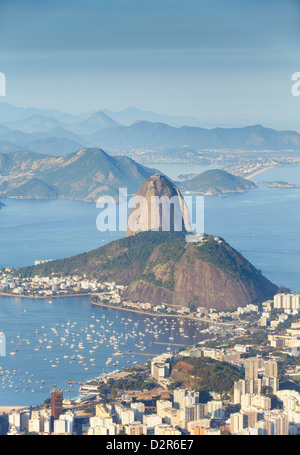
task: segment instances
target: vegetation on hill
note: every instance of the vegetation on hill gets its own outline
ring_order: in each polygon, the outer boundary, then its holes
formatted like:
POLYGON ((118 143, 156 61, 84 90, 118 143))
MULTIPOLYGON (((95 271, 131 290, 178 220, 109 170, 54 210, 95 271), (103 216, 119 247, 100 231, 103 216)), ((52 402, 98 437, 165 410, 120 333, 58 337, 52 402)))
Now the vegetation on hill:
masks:
POLYGON ((58 196, 58 191, 52 186, 51 186, 37 178, 33 178, 26 181, 26 182, 15 188, 13 188, 6 193, 6 197, 28 198, 35 199, 56 199, 58 196))
POLYGON ((261 273, 250 264, 240 253, 233 249, 230 245, 220 238, 216 241, 213 236, 206 236, 204 242, 198 244, 196 250, 196 257, 202 261, 209 263, 226 273, 230 274, 240 280, 248 280, 249 282, 256 281, 253 279, 261 273))
POLYGON ((191 243, 186 243, 184 234, 179 232, 154 232, 148 231, 114 241, 95 250, 68 258, 49 262, 35 266, 23 268, 16 271, 22 276, 31 276, 38 275, 51 276, 51 274, 68 275, 78 274, 101 280, 112 281, 128 286, 122 295, 125 299, 156 304, 165 303, 187 306, 192 304, 194 308, 201 306, 211 308, 228 309, 244 306, 251 302, 263 301, 272 297, 278 288, 270 282, 241 255, 233 249, 223 240, 219 243, 220 239, 206 235, 205 242, 191 243))
POLYGON ((215 169, 213 170, 208 170, 190 179, 178 184, 179 189, 183 192, 191 192, 214 195, 219 194, 235 192, 244 192, 257 186, 254 183, 248 180, 231 174, 223 170, 219 169, 215 169))
POLYGON ((157 383, 150 379, 149 379, 147 374, 138 371, 134 373, 128 378, 123 378, 116 380, 112 378, 105 383, 100 384, 98 389, 100 393, 106 397, 110 395, 115 396, 118 391, 130 390, 134 390, 138 391, 155 389, 157 387, 157 383))
POLYGON ((237 381, 244 377, 244 373, 238 370, 231 365, 227 363, 204 357, 199 358, 193 357, 181 357, 172 366, 170 378, 174 380, 173 384, 177 387, 192 388, 200 392, 208 392, 212 390, 221 394, 231 392, 235 381, 237 381))
POLYGON ((35 266, 26 267, 18 270, 22 277, 33 276, 37 274, 42 275, 61 274, 65 275, 79 273, 77 274, 85 273, 94 278, 102 276, 113 281, 123 281, 122 277, 125 271, 136 278, 142 275, 144 269, 151 255, 156 247, 168 243, 173 240, 179 240, 181 245, 184 243, 184 234, 173 232, 146 232, 142 232, 135 236, 126 237, 109 243, 92 251, 74 256, 70 258, 56 260, 35 266))
POLYGON ((20 175, 19 179, 14 179, 12 183, 1 188, 4 196, 14 196, 28 198, 51 198, 71 199, 89 201, 96 201, 101 196, 114 196, 117 200, 119 193, 119 188, 127 188, 128 194, 135 193, 141 185, 155 170, 142 166, 126 156, 110 156, 98 147, 79 151, 60 157, 27 152, 4 153, 0 154, 0 173, 8 176, 14 174, 20 175))

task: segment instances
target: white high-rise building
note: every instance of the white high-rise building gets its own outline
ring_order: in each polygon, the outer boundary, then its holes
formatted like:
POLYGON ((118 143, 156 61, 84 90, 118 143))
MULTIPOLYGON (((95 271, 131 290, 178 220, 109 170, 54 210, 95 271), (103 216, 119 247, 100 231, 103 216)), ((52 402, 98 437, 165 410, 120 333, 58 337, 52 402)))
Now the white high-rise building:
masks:
POLYGON ((54 433, 57 434, 71 434, 71 436, 73 432, 74 418, 74 414, 70 412, 65 413, 67 414, 61 414, 59 418, 59 419, 54 420, 54 433))
POLYGON ((264 361, 264 377, 268 378, 273 377, 277 377, 278 375, 278 368, 277 363, 275 360, 271 359, 264 361))
POLYGON ((270 411, 265 413, 264 415, 264 419, 269 425, 269 433, 267 434, 274 435, 288 435, 288 419, 287 415, 284 411, 278 410, 272 410, 270 411))
POLYGON ((147 415, 144 415, 143 418, 143 424, 147 426, 147 434, 154 434, 154 430, 155 426, 162 424, 162 418, 156 414, 151 414, 147 415))
POLYGON ((236 404, 241 403, 241 397, 246 394, 261 394, 262 380, 261 378, 255 378, 257 379, 246 380, 240 379, 239 381, 235 381, 234 384, 234 403, 236 404))
POLYGON ((174 408, 179 409, 183 409, 185 401, 185 397, 187 392, 186 389, 175 389, 173 393, 174 408))
POLYGON ((281 294, 276 294, 274 297, 274 308, 277 309, 294 309, 298 310, 300 307, 300 294, 287 294, 279 293, 281 294))
POLYGON ((285 295, 286 294, 281 293, 274 295, 274 307, 275 309, 279 309, 283 308, 283 299, 285 295))
POLYGON ((300 309, 300 294, 296 294, 295 296, 294 294, 292 308, 295 309, 300 309))
POLYGON ((237 413, 234 413, 230 415, 230 430, 231 434, 235 434, 239 432, 241 430, 245 428, 246 424, 246 416, 241 412, 237 413))
POLYGON ((145 407, 144 403, 140 402, 134 402, 136 403, 131 403, 131 409, 133 409, 134 413, 134 420, 137 421, 142 421, 143 417, 143 416, 145 413, 145 407))
POLYGON ((252 379, 256 379, 258 376, 258 358, 256 357, 249 357, 251 358, 247 358, 244 362, 245 372, 245 380, 252 379))
POLYGON ((59 418, 59 420, 61 420, 65 422, 65 433, 71 434, 71 436, 73 432, 74 420, 74 415, 72 412, 68 412, 65 414, 61 414, 59 418))
POLYGON ((223 403, 222 401, 212 400, 213 401, 208 401, 206 405, 206 416, 209 418, 217 420, 222 420, 223 418, 223 403))
POLYGON ((268 397, 262 395, 250 394, 246 394, 241 397, 241 410, 243 410, 251 406, 266 411, 271 409, 271 399, 268 397))
POLYGON ((293 301, 294 295, 292 294, 285 294, 283 300, 283 308, 286 309, 292 309, 293 307, 293 301))

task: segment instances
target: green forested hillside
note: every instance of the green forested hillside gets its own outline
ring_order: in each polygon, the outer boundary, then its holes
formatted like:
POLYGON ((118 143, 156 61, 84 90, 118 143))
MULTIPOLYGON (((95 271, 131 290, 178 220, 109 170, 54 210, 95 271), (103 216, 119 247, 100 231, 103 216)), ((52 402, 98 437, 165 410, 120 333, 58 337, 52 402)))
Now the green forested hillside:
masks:
POLYGON ((220 194, 234 192, 244 192, 250 189, 255 188, 256 185, 252 182, 248 180, 231 174, 223 170, 219 169, 213 170, 208 170, 190 179, 178 184, 179 189, 183 192, 192 192, 206 194, 213 194, 211 195, 220 194))
POLYGON ((186 242, 184 233, 168 232, 154 232, 148 231, 114 241, 95 250, 68 258, 45 263, 38 266, 27 267, 17 271, 23 276, 33 276, 37 274, 47 276, 52 274, 69 275, 77 274, 108 281, 113 281, 127 286, 123 296, 129 300, 159 304, 163 303, 187 306, 199 306, 211 308, 228 309, 244 306, 252 302, 261 302, 273 297, 277 290, 276 286, 268 280, 239 253, 231 247, 222 239, 206 236, 202 242, 186 242))
POLYGON ((7 176, 14 175, 14 179, 1 188, 2 194, 7 197, 42 198, 53 198, 95 201, 101 196, 114 196, 117 200, 119 193, 119 188, 126 188, 129 194, 135 193, 143 182, 156 171, 141 165, 126 156, 110 156, 99 148, 83 149, 64 156, 51 156, 28 152, 21 152, 0 154, 0 173, 7 176), (16 174, 20 177, 15 178, 16 174))
POLYGON ((191 387, 201 392, 208 392, 212 390, 218 393, 222 393, 231 392, 234 382, 244 377, 244 373, 235 368, 227 363, 204 357, 199 358, 191 357, 181 357, 172 365, 171 377, 174 387, 183 387, 187 388, 191 387))

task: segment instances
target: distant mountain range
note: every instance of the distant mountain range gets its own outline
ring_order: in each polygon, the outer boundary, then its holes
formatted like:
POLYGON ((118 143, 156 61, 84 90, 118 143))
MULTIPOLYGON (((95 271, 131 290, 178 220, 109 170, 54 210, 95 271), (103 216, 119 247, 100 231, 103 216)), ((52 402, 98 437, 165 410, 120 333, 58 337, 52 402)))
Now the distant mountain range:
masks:
POLYGON ((126 127, 116 127, 103 130, 88 136, 92 146, 101 143, 105 147, 119 147, 123 146, 140 147, 157 147, 161 148, 187 146, 200 150, 213 149, 242 150, 285 150, 289 149, 300 150, 300 134, 293 131, 278 131, 258 125, 241 128, 220 128, 206 129, 198 127, 193 127, 185 126, 178 128, 172 127, 163 123, 153 123, 142 121, 126 127))
POLYGON ((43 132, 51 130, 57 127, 67 126, 63 122, 59 121, 54 118, 50 117, 46 117, 39 115, 33 115, 29 117, 24 119, 19 119, 5 123, 5 126, 9 128, 9 130, 19 130, 23 132, 28 133, 43 132))
POLYGON ((268 150, 276 151, 293 150, 300 150, 300 134, 294 131, 279 131, 259 125, 249 126, 238 128, 215 128, 209 129, 195 126, 197 122, 190 118, 165 116, 148 111, 143 111, 133 108, 129 108, 119 112, 104 110, 84 116, 74 116, 54 110, 44 110, 32 108, 18 108, 6 103, 0 103, 0 149, 7 151, 25 150, 54 155, 64 155, 84 147, 96 147, 112 151, 118 149, 119 155, 129 148, 148 148, 152 150, 165 150, 169 160, 174 152, 174 159, 179 160, 181 155, 185 160, 189 149, 191 155, 197 155, 197 151, 202 151, 204 155, 206 150, 250 151, 255 150, 259 151, 268 150), (181 122, 187 121, 185 125, 181 122))
MULTIPOLYGON (((107 109, 101 109, 101 112, 116 122, 125 126, 133 123, 137 121, 142 120, 153 122, 162 122, 167 123, 173 126, 180 126, 185 125, 196 126, 200 126, 201 124, 200 120, 189 116, 179 116, 159 114, 155 113, 155 112, 138 109, 134 107, 129 107, 119 111, 114 111, 107 109)), ((29 108, 17 107, 8 103, 0 102, 0 123, 12 122, 18 120, 27 118, 33 116, 50 117, 59 121, 70 124, 82 121, 95 114, 98 111, 73 115, 53 109, 43 109, 28 107, 29 108)))
POLYGON ((187 116, 175 116, 159 114, 151 111, 145 111, 132 107, 127 108, 118 112, 107 109, 103 109, 103 112, 116 121, 122 125, 128 126, 138 121, 159 122, 166 123, 175 127, 179 127, 184 125, 195 126, 200 126, 201 124, 200 120, 193 117, 187 116))
POLYGON ((22 107, 18 107, 11 104, 7 103, 1 101, 0 106, 0 123, 12 122, 20 119, 24 119, 35 115, 45 117, 50 117, 59 121, 69 123, 73 123, 80 120, 80 116, 72 115, 68 113, 65 113, 55 109, 44 109, 29 107, 26 108, 22 107))

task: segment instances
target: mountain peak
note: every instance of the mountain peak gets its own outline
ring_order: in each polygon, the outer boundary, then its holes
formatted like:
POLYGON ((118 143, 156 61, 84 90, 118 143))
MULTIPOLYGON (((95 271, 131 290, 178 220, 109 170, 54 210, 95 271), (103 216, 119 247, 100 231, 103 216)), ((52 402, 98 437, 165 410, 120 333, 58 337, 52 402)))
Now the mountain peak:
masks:
POLYGON ((102 111, 99 111, 92 114, 86 119, 71 126, 70 130, 77 134, 91 134, 96 132, 100 130, 103 130, 108 128, 120 126, 120 124, 116 121, 111 118, 106 114, 102 111))
POLYGON ((139 189, 134 200, 132 208, 128 218, 126 237, 145 231, 174 231, 191 232, 189 215, 183 198, 177 187, 163 175, 157 173, 146 179, 139 189))

